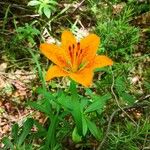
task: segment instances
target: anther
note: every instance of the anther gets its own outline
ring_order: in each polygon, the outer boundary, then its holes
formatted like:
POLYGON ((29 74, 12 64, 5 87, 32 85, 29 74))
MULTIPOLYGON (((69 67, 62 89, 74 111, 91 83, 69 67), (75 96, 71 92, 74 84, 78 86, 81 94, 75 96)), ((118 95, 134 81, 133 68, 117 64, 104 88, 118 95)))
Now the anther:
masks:
POLYGON ((75 47, 74 43, 72 46, 73 50, 75 47))
POLYGON ((77 44, 77 48, 79 51, 80 47, 80 42, 78 42, 77 44))
POLYGON ((71 51, 71 46, 69 46, 69 51, 71 51))
POLYGON ((76 58, 78 56, 78 52, 76 52, 76 58))

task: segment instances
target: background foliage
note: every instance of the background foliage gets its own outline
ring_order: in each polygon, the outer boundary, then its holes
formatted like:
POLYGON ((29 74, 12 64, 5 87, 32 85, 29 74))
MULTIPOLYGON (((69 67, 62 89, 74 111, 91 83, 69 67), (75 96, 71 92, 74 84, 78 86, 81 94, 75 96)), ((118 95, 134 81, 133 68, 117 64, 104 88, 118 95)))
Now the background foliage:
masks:
MULTIPOLYGON (((57 1, 53 0, 39 0, 23 1, 14 0, 10 2, 6 0, 6 2, 0 2, 0 12, 1 16, 0 29, 1 34, 0 39, 1 44, 0 47, 0 84, 0 107, 1 123, 4 115, 11 111, 13 107, 19 111, 23 117, 21 117, 21 122, 13 121, 10 123, 11 127, 11 131, 6 134, 1 135, 2 141, 2 149, 22 150, 33 149, 49 149, 53 150, 64 149, 99 149, 117 150, 115 149, 131 150, 150 149, 149 141, 150 123, 149 113, 150 99, 150 63, 149 54, 150 44, 149 39, 150 35, 149 20, 150 12, 149 1, 128 0, 126 1, 114 0, 110 1, 104 0, 84 0, 80 1, 66 0, 57 1), (39 53, 39 44, 45 41, 50 42, 58 43, 62 31, 67 28, 71 30, 78 38, 84 37, 89 32, 95 33, 101 37, 101 44, 98 50, 98 54, 103 54, 107 55, 113 59, 114 65, 109 68, 103 68, 95 70, 94 82, 93 86, 87 90, 79 85, 76 89, 74 84, 66 79, 56 79, 48 83, 45 83, 43 75, 51 62, 50 62, 39 53), (15 78, 16 71, 21 70, 19 78, 15 78), (24 83, 24 76, 33 78, 24 83), (14 98, 14 93, 21 91, 21 94, 14 98), (77 101, 73 101, 76 92, 78 92, 77 101), (28 75, 25 73, 33 73, 36 77, 28 75), (23 116, 26 110, 28 110, 27 115, 23 116), (9 103, 11 109, 6 108, 9 103), (17 83, 22 86, 19 88, 17 83), (25 84, 24 88, 21 83, 25 84), (5 63, 7 67, 3 67, 5 63)), ((5 129, 0 124, 1 132, 5 129)), ((14 110, 12 115, 15 116, 14 110)))

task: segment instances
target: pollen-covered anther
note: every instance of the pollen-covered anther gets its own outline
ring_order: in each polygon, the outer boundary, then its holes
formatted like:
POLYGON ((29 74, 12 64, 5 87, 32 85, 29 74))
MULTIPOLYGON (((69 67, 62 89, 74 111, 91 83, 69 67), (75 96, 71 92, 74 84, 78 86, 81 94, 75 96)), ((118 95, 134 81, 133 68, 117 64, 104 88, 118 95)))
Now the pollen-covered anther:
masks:
POLYGON ((72 46, 73 50, 75 47, 74 43, 72 46))
POLYGON ((69 46, 69 49, 68 47, 70 57, 72 58, 73 55, 72 52, 71 46, 69 46))
POLYGON ((69 49, 70 52, 71 50, 71 46, 70 45, 68 49, 69 49))
POLYGON ((80 49, 80 42, 78 42, 77 45, 77 49, 80 49))
POLYGON ((78 42, 77 45, 76 57, 78 57, 80 55, 81 51, 80 46, 80 42, 78 42))

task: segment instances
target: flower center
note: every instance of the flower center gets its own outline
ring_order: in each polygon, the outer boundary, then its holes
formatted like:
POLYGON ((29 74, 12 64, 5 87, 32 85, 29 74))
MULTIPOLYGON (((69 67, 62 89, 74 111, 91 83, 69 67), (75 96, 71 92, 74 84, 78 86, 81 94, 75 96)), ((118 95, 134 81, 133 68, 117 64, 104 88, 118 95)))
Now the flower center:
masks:
POLYGON ((69 64, 69 68, 67 68, 67 71, 76 72, 79 70, 83 69, 85 67, 85 63, 83 62, 82 62, 84 54, 84 52, 82 48, 81 50, 80 43, 79 41, 75 46, 74 44, 69 46, 68 49, 68 51, 70 59, 69 64))

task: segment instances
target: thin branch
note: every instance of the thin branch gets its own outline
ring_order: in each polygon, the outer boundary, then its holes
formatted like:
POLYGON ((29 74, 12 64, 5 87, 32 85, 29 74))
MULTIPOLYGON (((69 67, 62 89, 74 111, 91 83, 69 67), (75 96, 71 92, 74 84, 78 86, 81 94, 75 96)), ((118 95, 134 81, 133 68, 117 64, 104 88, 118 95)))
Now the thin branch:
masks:
POLYGON ((99 145, 97 149, 97 150, 101 150, 102 147, 106 140, 108 136, 111 124, 112 121, 116 113, 120 111, 120 109, 118 109, 114 111, 110 117, 107 128, 106 133, 102 141, 99 145))
POLYGON ((75 13, 76 10, 80 8, 85 1, 86 0, 82 0, 73 11, 72 14, 75 13))
MULTIPOLYGON (((12 17, 11 17, 6 18, 9 20, 16 18, 25 18, 30 17, 31 18, 35 18, 41 16, 38 14, 34 14, 32 15, 24 15, 16 16, 16 15, 12 17)), ((3 18, 0 18, 1 21, 3 18)))
MULTIPOLYGON (((99 145, 96 150, 101 150, 101 149, 103 146, 108 136, 110 129, 112 121, 116 113, 119 113, 117 112, 122 111, 120 108, 118 108, 118 109, 114 111, 111 115, 107 126, 106 133, 102 141, 99 145)), ((143 106, 141 107, 146 107, 149 105, 145 103, 140 103, 142 104, 138 103, 140 104, 136 104, 133 106, 127 106, 122 108, 124 112, 126 110, 128 110, 133 108, 137 108, 143 106)))
POLYGON ((26 11, 32 11, 23 7, 26 7, 23 5, 13 4, 4 2, 0 2, 1 5, 10 5, 12 7, 20 9, 26 11))
POLYGON ((15 75, 24 75, 22 76, 29 75, 34 75, 36 73, 34 72, 29 73, 31 72, 28 73, 24 72, 22 73, 14 73, 16 72, 12 73, 8 72, 9 73, 4 72, 0 72, 0 75, 10 75, 8 74, 15 75))
POLYGON ((138 124, 131 118, 129 114, 125 111, 124 110, 120 105, 117 97, 114 91, 114 84, 115 82, 113 72, 112 73, 112 77, 113 81, 111 87, 111 91, 114 97, 118 107, 119 107, 120 111, 121 109, 123 113, 127 115, 130 120, 136 125, 138 124))

